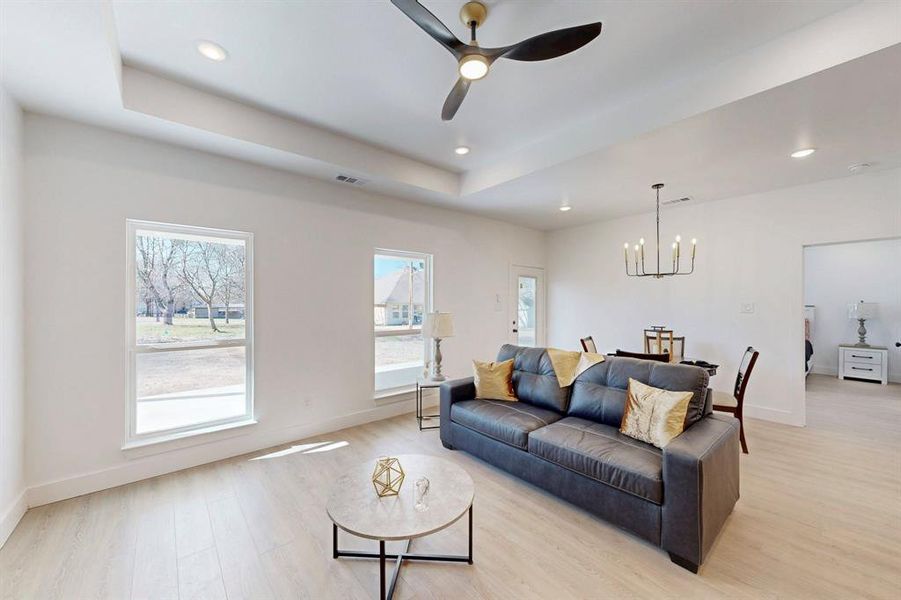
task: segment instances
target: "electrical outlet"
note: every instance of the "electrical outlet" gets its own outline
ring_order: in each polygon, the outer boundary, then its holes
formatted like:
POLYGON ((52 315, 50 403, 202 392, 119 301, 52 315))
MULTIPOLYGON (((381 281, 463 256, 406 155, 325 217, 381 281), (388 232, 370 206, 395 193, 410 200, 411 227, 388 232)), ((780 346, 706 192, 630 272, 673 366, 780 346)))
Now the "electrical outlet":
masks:
POLYGON ((740 312, 744 314, 751 314, 755 312, 755 303, 751 302, 747 303, 742 303, 741 305, 740 312))

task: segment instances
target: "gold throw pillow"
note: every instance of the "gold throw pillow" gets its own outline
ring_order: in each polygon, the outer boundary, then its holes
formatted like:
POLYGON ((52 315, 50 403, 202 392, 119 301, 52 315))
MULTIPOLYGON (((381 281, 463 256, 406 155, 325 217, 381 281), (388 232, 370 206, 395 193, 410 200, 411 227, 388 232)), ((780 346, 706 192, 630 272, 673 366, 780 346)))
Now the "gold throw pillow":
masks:
POLYGON ((649 443, 659 448, 665 447, 669 442, 683 431, 686 412, 693 393, 668 391, 652 387, 630 378, 628 384, 626 403, 623 417, 621 423, 620 432, 635 439, 649 443))
POLYGON ((517 401, 513 388, 512 379, 514 360, 510 359, 502 362, 487 362, 473 361, 474 381, 477 398, 510 401, 517 401))

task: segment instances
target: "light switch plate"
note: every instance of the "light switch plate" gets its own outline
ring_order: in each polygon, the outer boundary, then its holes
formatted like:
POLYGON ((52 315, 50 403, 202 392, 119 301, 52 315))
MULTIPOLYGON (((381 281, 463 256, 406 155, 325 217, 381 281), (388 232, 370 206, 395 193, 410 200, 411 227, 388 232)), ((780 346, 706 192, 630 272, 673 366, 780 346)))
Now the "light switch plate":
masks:
POLYGON ((504 304, 502 296, 500 293, 496 294, 495 303, 495 311, 498 312, 502 312, 504 307, 504 304))
POLYGON ((746 303, 741 304, 740 312, 744 314, 751 314, 755 312, 755 303, 751 302, 746 303))

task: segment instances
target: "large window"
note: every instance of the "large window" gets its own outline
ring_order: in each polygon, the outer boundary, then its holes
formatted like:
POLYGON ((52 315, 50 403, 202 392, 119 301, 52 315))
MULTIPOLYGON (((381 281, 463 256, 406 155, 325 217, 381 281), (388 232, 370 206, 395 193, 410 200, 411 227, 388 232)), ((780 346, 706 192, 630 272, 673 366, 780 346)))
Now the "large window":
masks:
POLYGON ((406 387, 413 384, 423 371, 426 348, 421 332, 423 316, 431 310, 431 255, 397 251, 377 250, 374 257, 374 307, 375 387, 378 392, 406 387))
POLYGON ((192 227, 135 221, 128 221, 128 442, 135 443, 161 438, 177 437, 216 427, 252 420, 252 234, 192 227))

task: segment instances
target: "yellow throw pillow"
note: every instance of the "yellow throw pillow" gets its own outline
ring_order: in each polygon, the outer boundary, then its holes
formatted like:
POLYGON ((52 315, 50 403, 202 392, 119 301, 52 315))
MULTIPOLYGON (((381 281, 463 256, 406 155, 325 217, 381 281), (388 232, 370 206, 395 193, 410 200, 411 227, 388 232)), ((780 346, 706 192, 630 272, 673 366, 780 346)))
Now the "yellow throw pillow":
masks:
POLYGON ((513 388, 512 379, 514 360, 510 359, 502 362, 487 362, 473 361, 474 381, 476 389, 476 398, 491 399, 507 401, 517 401, 513 388))
POLYGON ((683 431, 686 412, 693 393, 668 391, 652 387, 630 378, 628 384, 626 403, 623 417, 621 423, 620 432, 635 439, 649 443, 659 448, 665 447, 669 442, 683 431))

